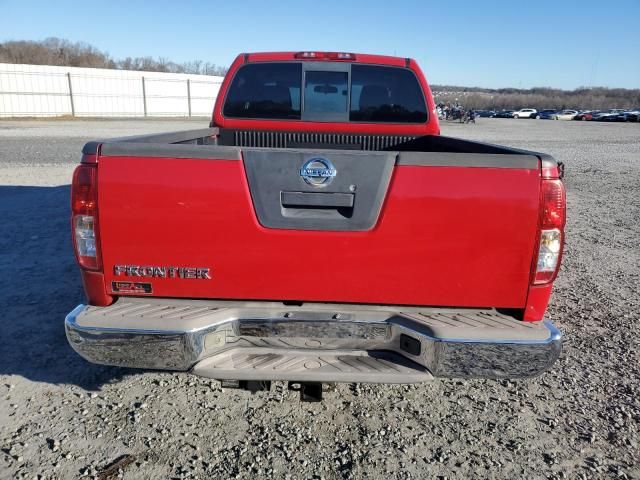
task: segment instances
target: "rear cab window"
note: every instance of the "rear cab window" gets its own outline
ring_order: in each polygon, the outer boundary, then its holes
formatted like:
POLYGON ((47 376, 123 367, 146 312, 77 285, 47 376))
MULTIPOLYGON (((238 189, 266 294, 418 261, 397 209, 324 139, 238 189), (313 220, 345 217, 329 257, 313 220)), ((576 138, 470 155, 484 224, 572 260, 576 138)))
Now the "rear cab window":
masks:
POLYGON ((301 101, 300 96, 302 67, 300 63, 286 63, 249 64, 244 65, 238 70, 228 91, 223 110, 224 116, 239 118, 274 119, 301 119, 301 101))
POLYGON ((367 65, 353 65, 351 75, 351 94, 350 121, 402 123, 425 123, 427 119, 427 112, 424 95, 416 77, 411 70, 402 68, 367 65))
POLYGON ((351 122, 378 123, 408 123, 415 124, 426 123, 428 119, 427 108, 423 91, 414 72, 407 68, 378 65, 337 62, 266 62, 245 64, 238 69, 230 85, 223 108, 223 115, 230 118, 351 122))

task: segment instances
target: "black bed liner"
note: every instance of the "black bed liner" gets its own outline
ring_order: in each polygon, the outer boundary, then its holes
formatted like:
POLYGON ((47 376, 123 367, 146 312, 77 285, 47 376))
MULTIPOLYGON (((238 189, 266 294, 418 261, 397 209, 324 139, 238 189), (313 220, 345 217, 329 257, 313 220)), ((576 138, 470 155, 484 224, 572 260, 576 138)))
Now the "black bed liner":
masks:
POLYGON ((138 156, 184 158, 241 159, 241 150, 252 149, 344 150, 353 151, 394 151, 399 153, 397 165, 458 166, 478 166, 502 168, 531 168, 533 159, 541 161, 543 167, 555 167, 559 164, 548 154, 444 136, 383 135, 359 134, 291 132, 227 129, 213 128, 201 129, 118 138, 88 142, 83 149, 84 154, 96 154, 100 148, 101 156, 138 156), (437 155, 423 155, 427 153, 437 155))

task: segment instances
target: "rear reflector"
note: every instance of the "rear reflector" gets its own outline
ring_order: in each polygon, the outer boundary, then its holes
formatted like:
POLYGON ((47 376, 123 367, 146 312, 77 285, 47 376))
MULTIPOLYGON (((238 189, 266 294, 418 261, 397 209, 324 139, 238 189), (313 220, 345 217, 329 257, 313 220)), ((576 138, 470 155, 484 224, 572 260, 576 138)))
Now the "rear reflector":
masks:
POLYGON ((82 164, 77 167, 74 173, 73 178, 71 198, 73 239, 77 261, 81 267, 90 270, 100 270, 101 266, 99 246, 98 226, 97 191, 97 164, 82 164))
POLYGON ((542 284, 551 282, 555 277, 559 268, 563 245, 563 235, 565 223, 566 200, 564 187, 561 180, 555 179, 543 179, 541 186, 541 226, 538 253, 534 280, 533 284, 542 284))

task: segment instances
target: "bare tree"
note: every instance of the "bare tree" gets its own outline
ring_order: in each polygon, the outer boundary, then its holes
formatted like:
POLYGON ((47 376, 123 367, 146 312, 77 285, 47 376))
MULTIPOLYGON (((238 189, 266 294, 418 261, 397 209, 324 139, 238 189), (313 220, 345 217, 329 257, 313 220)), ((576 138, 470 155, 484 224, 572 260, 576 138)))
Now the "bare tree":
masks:
POLYGON ((149 56, 143 57, 127 57, 123 59, 115 60, 110 57, 108 53, 100 51, 91 45, 81 42, 71 42, 65 39, 52 37, 41 41, 8 41, 0 44, 0 63, 48 65, 149 71, 159 72, 225 75, 227 68, 219 67, 212 63, 195 60, 181 64, 173 62, 164 57, 154 58, 149 56))
POLYGON ((468 87, 433 85, 432 89, 436 103, 452 103, 456 101, 465 106, 477 109, 518 109, 527 107, 541 109, 596 109, 619 108, 638 108, 640 104, 640 89, 628 89, 597 87, 591 88, 582 87, 572 90, 564 90, 545 87, 535 87, 531 89, 517 89, 513 88, 491 89, 468 87))

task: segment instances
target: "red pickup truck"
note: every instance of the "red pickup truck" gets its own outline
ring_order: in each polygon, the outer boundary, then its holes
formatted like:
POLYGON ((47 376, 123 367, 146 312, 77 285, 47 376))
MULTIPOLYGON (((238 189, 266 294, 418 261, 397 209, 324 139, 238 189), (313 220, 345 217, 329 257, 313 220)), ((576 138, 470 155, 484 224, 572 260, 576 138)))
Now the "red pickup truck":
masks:
POLYGON ((548 155, 441 136, 432 95, 423 73, 413 59, 361 54, 320 52, 242 54, 234 61, 217 97, 210 128, 86 143, 72 186, 72 237, 88 300, 65 317, 66 332, 71 346, 87 360, 100 364, 187 371, 248 389, 267 388, 271 380, 289 381, 316 395, 321 382, 410 383, 438 377, 520 377, 537 375, 552 365, 561 351, 561 333, 544 315, 562 256, 565 219, 565 198, 561 165, 548 155))

